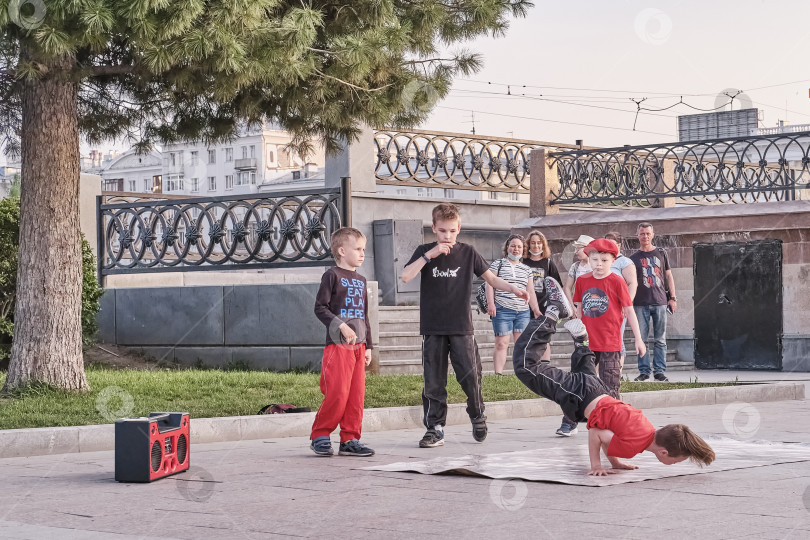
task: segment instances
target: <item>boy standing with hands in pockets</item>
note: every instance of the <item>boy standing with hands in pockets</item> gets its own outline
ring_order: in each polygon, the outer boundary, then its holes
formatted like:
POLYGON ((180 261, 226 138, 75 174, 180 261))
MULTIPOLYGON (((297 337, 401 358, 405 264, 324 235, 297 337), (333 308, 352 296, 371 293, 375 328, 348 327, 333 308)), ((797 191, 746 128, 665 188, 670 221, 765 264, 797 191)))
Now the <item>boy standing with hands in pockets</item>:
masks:
POLYGON ((447 391, 448 357, 452 364, 457 379, 467 397, 467 412, 472 422, 474 439, 480 443, 487 437, 487 429, 481 385, 482 379, 482 366, 474 334, 471 310, 471 300, 473 275, 481 276, 493 288, 507 291, 528 302, 528 294, 526 290, 510 284, 493 273, 484 259, 472 246, 456 241, 460 228, 459 210, 454 204, 441 203, 432 210, 432 229, 439 241, 418 246, 400 276, 404 283, 421 274, 420 303, 420 332, 423 336, 422 357, 424 377, 423 402, 423 421, 427 431, 418 445, 424 449, 444 445, 444 429, 447 413, 447 391))
POLYGON ((324 399, 316 414, 311 433, 311 449, 319 456, 332 456, 334 452, 331 443, 330 434, 340 425, 340 455, 367 457, 374 454, 373 450, 360 443, 365 391, 365 367, 371 363, 372 338, 368 319, 366 281, 356 270, 364 262, 366 238, 359 230, 348 227, 337 229, 331 236, 331 250, 337 265, 324 273, 316 298, 314 313, 327 329, 326 340, 321 369, 320 386, 324 399))

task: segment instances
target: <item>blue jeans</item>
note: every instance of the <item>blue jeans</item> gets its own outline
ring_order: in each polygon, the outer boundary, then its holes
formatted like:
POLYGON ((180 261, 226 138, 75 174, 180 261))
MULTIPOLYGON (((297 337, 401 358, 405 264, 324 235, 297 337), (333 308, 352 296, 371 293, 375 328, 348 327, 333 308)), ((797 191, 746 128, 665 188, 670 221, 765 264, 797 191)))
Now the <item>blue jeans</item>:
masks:
POLYGON ((521 311, 513 310, 496 304, 496 316, 491 318, 492 323, 495 336, 506 336, 515 333, 522 333, 529 324, 531 309, 521 311))
MULTIPOLYGON (((652 323, 654 343, 653 362, 652 369, 655 374, 666 372, 666 353, 667 349, 666 338, 667 313, 665 304, 659 306, 634 306, 634 310, 637 318, 642 339, 646 342, 649 335, 650 323, 652 323)), ((638 357, 638 369, 641 375, 650 375, 650 353, 648 349, 644 356, 638 357)))

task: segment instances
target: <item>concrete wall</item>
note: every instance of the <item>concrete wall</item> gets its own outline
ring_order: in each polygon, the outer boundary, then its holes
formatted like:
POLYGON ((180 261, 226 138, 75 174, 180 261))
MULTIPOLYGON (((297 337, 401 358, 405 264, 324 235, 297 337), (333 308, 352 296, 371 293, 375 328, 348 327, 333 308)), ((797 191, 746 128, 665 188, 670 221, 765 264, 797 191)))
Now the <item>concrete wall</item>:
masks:
MULTIPOLYGON (((106 290, 101 300, 101 310, 98 316, 101 341, 134 348, 147 356, 166 362, 192 366, 225 367, 233 363, 244 363, 256 369, 279 371, 294 369, 319 370, 325 339, 325 328, 312 312, 319 283, 281 284, 122 288, 106 290)), ((376 282, 369 284, 369 313, 375 344, 379 337, 376 282)))
POLYGON ((581 233, 597 238, 613 230, 624 236, 623 251, 627 256, 639 248, 635 230, 639 222, 652 222, 656 235, 654 244, 666 249, 672 267, 678 301, 678 312, 668 320, 668 344, 678 352, 678 361, 694 361, 694 312, 693 243, 745 242, 766 239, 780 239, 783 243, 783 371, 810 371, 810 297, 807 293, 810 286, 810 201, 786 202, 624 210, 601 213, 564 213, 526 219, 514 228, 515 232, 525 233, 534 228, 541 230, 549 240, 558 268, 566 268, 570 261, 561 261, 560 255, 581 233))

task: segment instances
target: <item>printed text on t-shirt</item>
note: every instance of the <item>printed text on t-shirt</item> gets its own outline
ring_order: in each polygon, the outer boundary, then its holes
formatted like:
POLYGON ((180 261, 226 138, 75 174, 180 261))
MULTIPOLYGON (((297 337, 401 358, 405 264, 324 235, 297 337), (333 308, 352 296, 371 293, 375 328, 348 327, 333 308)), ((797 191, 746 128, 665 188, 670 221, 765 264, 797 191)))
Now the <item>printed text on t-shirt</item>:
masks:
POLYGON ((340 309, 340 319, 365 319, 365 313, 363 297, 364 289, 364 284, 362 280, 341 278, 341 285, 347 288, 347 293, 345 301, 345 306, 340 309))

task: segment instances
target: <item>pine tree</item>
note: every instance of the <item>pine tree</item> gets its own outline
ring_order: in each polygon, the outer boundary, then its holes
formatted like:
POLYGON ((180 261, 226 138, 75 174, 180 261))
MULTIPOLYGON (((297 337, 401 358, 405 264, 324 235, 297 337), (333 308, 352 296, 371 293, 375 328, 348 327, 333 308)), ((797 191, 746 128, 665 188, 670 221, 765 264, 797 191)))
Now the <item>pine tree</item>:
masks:
POLYGON ((471 74, 480 67, 480 57, 466 50, 445 54, 447 48, 482 35, 502 35, 512 17, 524 16, 531 3, 523 0, 352 0, 348 1, 220 0, 0 0, 0 143, 22 156, 20 244, 13 354, 4 391, 34 380, 69 389, 87 389, 81 354, 80 298, 82 277, 78 213, 79 137, 93 144, 123 136, 144 153, 158 143, 191 140, 218 142, 234 136, 238 123, 272 120, 291 132, 299 152, 306 153, 313 140, 322 140, 330 152, 341 138, 354 139, 361 125, 413 125, 424 119, 437 98, 445 96, 455 75, 471 74))

